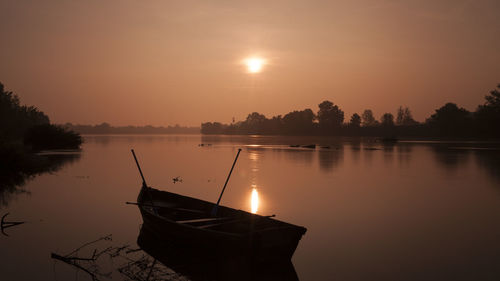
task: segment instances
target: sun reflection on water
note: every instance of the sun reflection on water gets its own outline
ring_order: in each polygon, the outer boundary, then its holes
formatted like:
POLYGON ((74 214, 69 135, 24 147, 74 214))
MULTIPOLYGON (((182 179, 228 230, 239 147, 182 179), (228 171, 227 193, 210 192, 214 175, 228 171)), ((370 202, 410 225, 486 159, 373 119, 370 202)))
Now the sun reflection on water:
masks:
POLYGON ((251 197, 251 213, 257 213, 259 205, 259 198, 257 189, 254 187, 253 186, 251 197))

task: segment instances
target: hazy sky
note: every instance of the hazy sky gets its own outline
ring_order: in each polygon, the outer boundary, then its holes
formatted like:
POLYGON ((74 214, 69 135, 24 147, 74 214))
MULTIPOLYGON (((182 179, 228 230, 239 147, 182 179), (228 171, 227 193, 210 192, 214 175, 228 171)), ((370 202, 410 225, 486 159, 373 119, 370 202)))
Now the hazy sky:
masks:
POLYGON ((0 82, 20 96, 23 103, 37 106, 58 123, 66 122, 92 124, 106 122, 116 125, 174 125, 197 125, 205 121, 231 122, 232 116, 241 121, 250 112, 257 111, 269 117, 308 107, 316 111, 318 103, 327 99, 340 106, 349 118, 351 114, 370 107, 378 118, 385 112, 395 113, 399 105, 408 105, 417 120, 422 121, 437 108, 450 100, 472 111, 484 101, 483 97, 500 82, 500 1, 421 0, 409 1, 234 1, 213 0, 209 1, 130 1, 46 1, 0 0, 0 82), (263 57, 267 62, 260 73, 248 73, 240 61, 252 55, 263 57))

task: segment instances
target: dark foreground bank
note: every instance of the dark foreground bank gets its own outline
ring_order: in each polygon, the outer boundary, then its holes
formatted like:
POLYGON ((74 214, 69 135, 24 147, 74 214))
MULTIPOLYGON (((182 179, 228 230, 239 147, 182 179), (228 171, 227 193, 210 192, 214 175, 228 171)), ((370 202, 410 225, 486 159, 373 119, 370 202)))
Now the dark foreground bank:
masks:
POLYGON ((12 92, 5 90, 4 85, 0 82, 0 192, 14 188, 22 183, 31 176, 56 169, 59 165, 57 160, 39 153, 44 150, 52 150, 56 149, 75 150, 79 149, 82 143, 82 139, 79 134, 57 125, 51 124, 48 116, 34 106, 21 105, 19 97, 12 92))

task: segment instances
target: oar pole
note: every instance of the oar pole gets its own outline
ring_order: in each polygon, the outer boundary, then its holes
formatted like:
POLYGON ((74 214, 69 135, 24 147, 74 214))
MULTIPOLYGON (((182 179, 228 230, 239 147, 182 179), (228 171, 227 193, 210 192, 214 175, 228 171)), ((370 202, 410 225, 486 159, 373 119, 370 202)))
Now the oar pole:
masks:
POLYGON ((236 163, 238 158, 241 151, 241 148, 239 148, 236 156, 229 173, 222 190, 216 204, 213 209, 212 211, 212 215, 214 216, 217 214, 217 210, 221 199, 226 188, 226 187, 231 175, 236 163))
POLYGON ((143 186, 147 186, 146 182, 144 177, 139 163, 135 154, 134 149, 131 149, 131 151, 133 155, 135 161, 141 176, 143 182, 143 186))
POLYGON ((135 154, 134 149, 131 149, 131 151, 133 155, 135 161, 141 176, 143 182, 142 184, 142 188, 146 190, 147 193, 151 203, 151 207, 153 208, 153 212, 156 214, 157 211, 156 210, 154 204, 153 197, 151 193, 150 188, 148 187, 144 177, 139 163, 135 154))

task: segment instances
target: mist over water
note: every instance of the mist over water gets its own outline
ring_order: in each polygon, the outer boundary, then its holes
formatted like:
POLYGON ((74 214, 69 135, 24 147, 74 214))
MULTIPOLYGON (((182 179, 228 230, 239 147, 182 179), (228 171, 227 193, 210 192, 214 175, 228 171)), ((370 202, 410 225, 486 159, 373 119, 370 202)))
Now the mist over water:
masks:
MULTIPOLYGON (((4 230, 9 236, 0 236, 0 280, 74 280, 92 280, 87 274, 49 258, 52 252, 66 254, 86 242, 111 234, 113 245, 128 245, 135 249, 142 221, 137 206, 126 205, 125 201, 135 201, 142 182, 129 150, 135 149, 149 186, 213 202, 217 199, 238 149, 243 148, 221 202, 223 205, 263 215, 276 215, 276 219, 306 227, 308 231, 300 242, 292 261, 299 280, 500 280, 500 274, 500 164, 500 147, 499 143, 451 142, 403 142, 388 144, 355 138, 168 135, 151 136, 86 136, 81 155, 54 172, 38 176, 18 188, 21 192, 1 193, 0 217, 9 212, 9 220, 23 220, 25 224, 4 230), (316 144, 316 149, 289 146, 316 144)), ((108 279, 128 280, 115 271, 108 279)))

